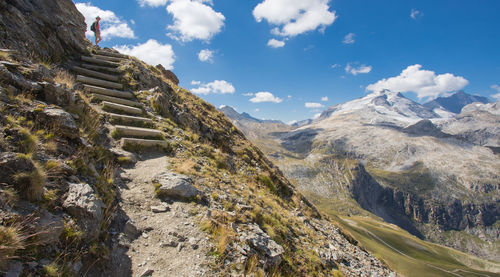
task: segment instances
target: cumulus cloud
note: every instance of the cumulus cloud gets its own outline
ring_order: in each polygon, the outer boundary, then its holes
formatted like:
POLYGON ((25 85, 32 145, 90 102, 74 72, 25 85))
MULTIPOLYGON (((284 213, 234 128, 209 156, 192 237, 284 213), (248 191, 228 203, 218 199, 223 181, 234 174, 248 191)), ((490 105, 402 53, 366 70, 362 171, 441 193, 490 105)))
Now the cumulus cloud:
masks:
POLYGON ((340 64, 334 64, 330 66, 332 67, 330 68, 337 68, 341 66, 340 64))
POLYGON ((173 38, 181 41, 186 42, 196 39, 208 41, 215 35, 220 32, 224 24, 225 16, 221 13, 216 11, 210 6, 205 4, 206 1, 209 5, 212 1, 182 0, 171 0, 170 4, 166 8, 168 13, 172 15, 174 19, 173 25, 170 25, 166 28, 171 31, 168 35, 173 38))
POLYGON ((203 84, 200 82, 196 81, 192 81, 191 84, 196 84, 200 87, 191 89, 192 92, 196 94, 212 94, 210 93, 217 94, 232 94, 236 91, 235 90, 234 86, 230 83, 224 80, 213 80, 215 81, 209 83, 203 84))
POLYGON ((214 52, 211 50, 207 49, 203 49, 198 53, 198 57, 200 61, 204 62, 208 62, 213 63, 213 56, 214 52))
POLYGON ((264 0, 255 7, 253 11, 253 15, 257 22, 261 22, 263 19, 272 25, 276 26, 272 31, 273 34, 287 37, 292 37, 310 31, 318 29, 322 31, 334 22, 337 16, 334 11, 330 11, 328 4, 330 0, 264 0))
POLYGON ((416 93, 419 99, 428 98, 429 101, 440 96, 445 96, 454 91, 459 90, 467 86, 469 82, 465 78, 448 73, 436 75, 435 72, 428 70, 421 70, 422 66, 418 64, 409 66, 403 70, 399 76, 383 79, 373 84, 367 86, 366 90, 371 91, 380 91, 386 89, 397 92, 412 92, 416 93))
POLYGON ((348 73, 353 74, 351 75, 366 74, 372 71, 372 66, 368 66, 363 64, 356 66, 350 63, 346 65, 345 70, 348 73))
POLYGON ((148 6, 152 7, 156 7, 165 6, 167 2, 167 0, 138 0, 139 5, 142 7, 148 6))
POLYGON ((346 44, 351 44, 355 43, 355 38, 354 40, 355 35, 354 33, 351 33, 347 34, 344 38, 343 43, 346 44))
POLYGON ((269 102, 278 103, 282 102, 282 99, 273 95, 272 93, 268 92, 258 92, 254 94, 254 97, 249 100, 250 102, 255 103, 269 102))
POLYGON ((267 46, 274 48, 279 48, 284 46, 285 44, 285 42, 280 40, 272 39, 270 39, 267 44, 267 46))
POLYGON ((149 39, 146 43, 140 44, 134 46, 130 45, 115 46, 114 48, 119 51, 125 54, 135 56, 149 64, 154 65, 160 64, 167 69, 173 69, 173 64, 175 61, 175 55, 171 45, 169 44, 162 44, 157 41, 153 39, 149 39))
POLYGON ((320 103, 310 102, 306 102, 305 105, 306 108, 320 108, 324 107, 324 105, 320 103))
POLYGON ((246 97, 254 96, 254 93, 246 93, 244 94, 242 95, 244 96, 248 96, 246 97))
POLYGON ((321 98, 321 101, 325 102, 329 100, 330 99, 326 96, 325 96, 321 98))
POLYGON ((500 86, 495 84, 490 87, 499 93, 492 95, 491 96, 491 97, 496 99, 499 100, 500 100, 500 86))
POLYGON ((412 9, 410 15, 411 18, 415 20, 418 18, 423 16, 424 14, 420 11, 416 9, 412 9))
POLYGON ((90 29, 90 27, 95 20, 98 15, 101 19, 100 24, 101 33, 101 37, 106 41, 112 39, 113 37, 126 38, 135 38, 134 31, 130 27, 127 22, 119 18, 113 11, 107 10, 103 10, 98 7, 94 6, 90 3, 76 3, 75 5, 79 12, 84 16, 88 29, 86 33, 86 37, 93 38, 94 34, 90 29))

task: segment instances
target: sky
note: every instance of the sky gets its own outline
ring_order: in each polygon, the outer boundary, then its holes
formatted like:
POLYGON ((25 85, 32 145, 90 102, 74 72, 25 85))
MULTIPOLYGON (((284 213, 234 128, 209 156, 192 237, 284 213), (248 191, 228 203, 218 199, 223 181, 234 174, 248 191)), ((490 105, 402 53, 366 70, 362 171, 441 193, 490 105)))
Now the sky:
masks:
MULTIPOLYGON (((467 1, 463 0, 226 0, 104 0, 74 1, 77 8, 84 16, 89 27, 98 14, 101 18, 102 47, 112 47, 124 53, 133 55, 152 65, 161 64, 179 77, 180 85, 217 107, 227 105, 261 119, 277 119, 287 123, 316 117, 329 106, 346 102, 383 89, 401 92, 409 98, 421 103, 462 90, 470 94, 486 96, 493 100, 500 100, 500 0, 467 1)), ((93 40, 92 32, 88 31, 87 37, 93 40)))

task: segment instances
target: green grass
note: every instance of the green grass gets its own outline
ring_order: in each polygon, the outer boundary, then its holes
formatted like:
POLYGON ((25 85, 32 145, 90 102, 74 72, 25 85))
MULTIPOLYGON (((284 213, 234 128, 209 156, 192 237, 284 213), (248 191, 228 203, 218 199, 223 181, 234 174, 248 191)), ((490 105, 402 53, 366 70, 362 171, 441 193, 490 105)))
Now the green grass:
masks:
POLYGON ((431 190, 434 188, 435 182, 432 177, 428 169, 421 162, 417 162, 406 170, 397 172, 384 170, 368 166, 366 168, 369 173, 379 182, 383 184, 394 188, 398 188, 403 190, 421 195, 421 194, 431 190))
POLYGON ((486 271, 487 268, 500 272, 500 264, 498 264, 480 259, 472 256, 443 246, 423 241, 413 236, 396 226, 366 217, 337 217, 339 224, 353 236, 364 247, 376 256, 384 261, 394 270, 406 276, 476 276, 500 276, 500 274, 491 273, 486 271), (469 265, 466 265, 460 261, 469 261, 469 265))

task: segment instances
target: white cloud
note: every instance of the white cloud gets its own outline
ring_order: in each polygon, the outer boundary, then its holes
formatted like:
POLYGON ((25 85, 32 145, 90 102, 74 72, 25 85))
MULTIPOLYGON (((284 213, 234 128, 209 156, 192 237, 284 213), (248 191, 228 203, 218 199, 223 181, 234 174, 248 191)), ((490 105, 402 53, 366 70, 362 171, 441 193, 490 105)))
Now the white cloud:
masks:
POLYGON ((200 61, 204 62, 208 62, 213 63, 213 56, 214 52, 211 50, 207 49, 203 49, 198 53, 198 57, 200 61))
POLYGON ((244 94, 242 95, 244 96, 248 96, 246 97, 254 96, 254 93, 246 93, 244 94))
POLYGON ((440 96, 445 96, 454 91, 459 90, 467 86, 469 82, 465 78, 448 73, 437 75, 435 72, 427 70, 421 70, 422 66, 418 64, 409 66, 403 70, 399 76, 383 79, 373 84, 367 86, 366 90, 371 91, 380 91, 386 89, 397 92, 412 92, 416 93, 419 99, 428 98, 431 100, 440 96))
POLYGON ((272 34, 288 37, 292 37, 310 31, 318 29, 322 31, 334 22, 336 17, 335 11, 329 11, 329 0, 264 0, 255 7, 253 11, 253 15, 257 22, 260 22, 264 19, 276 27, 272 29, 272 34))
POLYGON ((289 125, 292 125, 298 122, 298 120, 292 120, 286 123, 289 125))
POLYGON ((492 95, 491 96, 491 97, 496 99, 499 100, 500 100, 500 86, 495 84, 490 87, 498 92, 499 93, 492 95))
POLYGON ((321 101, 325 102, 329 100, 330 99, 326 96, 325 96, 321 98, 321 101))
POLYGON ((410 15, 411 18, 415 20, 418 18, 423 16, 424 14, 420 11, 416 9, 412 9, 410 15))
POLYGON ((95 20, 98 15, 101 19, 100 23, 101 31, 101 36, 103 40, 107 41, 114 37, 127 38, 135 38, 134 32, 126 22, 118 17, 113 11, 107 10, 103 10, 95 6, 91 5, 91 3, 76 3, 75 5, 79 12, 84 16, 88 29, 85 35, 91 39, 93 39, 94 34, 91 30, 90 32, 90 27, 95 20))
POLYGON ((200 85, 201 83, 201 81, 199 81, 193 80, 192 82, 191 80, 191 85, 200 85))
POLYGON ((260 110, 261 109, 257 108, 253 111, 258 112, 260 112, 260 110))
POLYGON ((313 119, 316 119, 320 117, 321 115, 321 113, 316 113, 313 117, 313 119))
POLYGON ((282 102, 282 99, 278 97, 275 97, 272 93, 268 92, 257 92, 254 97, 249 100, 250 102, 254 103, 271 102, 278 103, 282 102))
POLYGON ((284 46, 285 44, 285 42, 280 40, 272 39, 270 39, 267 44, 267 46, 274 48, 279 48, 284 46))
POLYGON ((306 102, 305 105, 306 108, 320 108, 324 107, 324 105, 320 103, 308 102, 306 102))
POLYGON ((139 5, 142 7, 148 6, 152 7, 156 7, 165 6, 167 1, 168 0, 138 0, 139 5))
POLYGON ((355 38, 354 40, 355 35, 354 33, 351 33, 347 34, 344 38, 343 43, 346 44, 351 44, 355 43, 355 38))
POLYGON ((366 74, 372 71, 372 66, 369 66, 362 64, 356 67, 350 63, 346 65, 345 70, 348 73, 353 74, 351 75, 366 74))
POLYGON ((213 80, 215 81, 209 83, 203 84, 200 83, 198 88, 193 88, 191 91, 196 94, 211 94, 209 93, 218 94, 232 94, 236 91, 235 90, 234 86, 230 83, 224 80, 213 80))
POLYGON ((171 2, 167 7, 167 12, 173 16, 174 20, 174 24, 166 27, 173 32, 167 34, 175 39, 187 42, 196 39, 208 41, 215 35, 220 32, 224 24, 225 17, 222 13, 214 11, 213 8, 208 5, 204 4, 204 2, 212 3, 208 1, 186 0, 170 0, 171 2))
POLYGON ((340 64, 334 64, 330 66, 332 67, 330 68, 337 68, 341 66, 340 64))
POLYGON ((167 69, 173 69, 173 64, 175 61, 175 55, 171 45, 169 44, 161 44, 155 40, 151 39, 146 42, 146 43, 133 46, 129 45, 115 46, 114 48, 120 52, 129 55, 135 56, 149 64, 154 65, 160 64, 167 69))

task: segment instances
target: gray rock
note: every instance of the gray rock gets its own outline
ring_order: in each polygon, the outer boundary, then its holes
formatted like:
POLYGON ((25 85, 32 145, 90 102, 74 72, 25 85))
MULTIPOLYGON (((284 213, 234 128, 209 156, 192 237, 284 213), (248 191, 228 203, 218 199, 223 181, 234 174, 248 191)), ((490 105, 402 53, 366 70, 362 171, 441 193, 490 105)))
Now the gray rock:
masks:
POLYGON ((147 269, 140 275, 138 276, 142 277, 151 276, 154 272, 154 270, 152 269, 147 269))
POLYGON ((61 109, 57 108, 46 108, 38 115, 38 120, 46 124, 49 124, 56 128, 61 134, 69 138, 77 138, 79 134, 78 128, 72 116, 67 112, 61 109))
POLYGON ((0 101, 8 103, 10 102, 10 100, 8 96, 7 92, 4 88, 0 86, 0 101))
POLYGON ((99 233, 100 224, 102 219, 102 209, 106 207, 100 199, 98 199, 92 187, 85 183, 70 183, 68 195, 62 206, 67 210, 69 214, 73 216, 82 229, 85 231, 87 236, 96 237, 99 233))
POLYGON ((141 232, 140 231, 135 225, 135 224, 132 220, 128 220, 125 224, 124 228, 124 232, 126 236, 132 239, 133 239, 140 235, 141 232))
POLYGON ((192 180, 187 176, 174 173, 170 172, 164 172, 156 175, 153 179, 153 183, 157 183, 161 185, 157 192, 160 197, 168 197, 184 199, 191 199, 195 197, 201 193, 192 185, 192 180))
POLYGON ((151 211, 154 213, 163 213, 169 211, 170 209, 169 207, 162 205, 158 205, 160 206, 151 206, 151 211))
POLYGON ((26 172, 32 172, 35 167, 31 160, 19 155, 16 153, 9 152, 0 153, 0 178, 1 182, 16 186, 19 185, 19 179, 14 177, 15 174, 26 172))
POLYGON ((12 262, 7 272, 6 271, 4 277, 17 277, 21 276, 23 270, 23 266, 21 262, 15 261, 13 262, 12 262))
POLYGON ((282 246, 278 244, 267 235, 259 226, 255 224, 251 224, 249 227, 249 233, 246 238, 247 242, 254 248, 265 255, 269 259, 272 264, 281 263, 281 255, 285 252, 282 246))
POLYGON ((59 238, 62 233, 64 229, 64 222, 62 217, 53 214, 43 209, 39 218, 36 224, 36 228, 39 235, 39 242, 42 244, 50 244, 58 242, 59 238))
POLYGON ((75 93, 59 84, 53 84, 45 82, 40 83, 43 88, 43 92, 45 100, 48 103, 55 104, 61 106, 67 106, 75 103, 76 97, 75 93))

